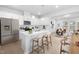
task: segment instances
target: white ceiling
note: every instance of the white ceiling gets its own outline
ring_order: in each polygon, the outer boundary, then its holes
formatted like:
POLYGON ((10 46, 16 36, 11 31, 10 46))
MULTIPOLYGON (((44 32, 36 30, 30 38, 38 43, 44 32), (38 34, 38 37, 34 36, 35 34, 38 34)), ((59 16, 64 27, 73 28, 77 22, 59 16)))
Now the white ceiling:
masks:
POLYGON ((60 15, 61 16, 51 17, 54 19, 70 19, 79 18, 79 12, 73 12, 75 13, 71 13, 60 15))
POLYGON ((52 14, 54 15, 55 14, 63 11, 66 10, 73 8, 79 7, 78 5, 59 5, 57 9, 56 6, 57 5, 4 5, 4 7, 10 8, 23 11, 31 14, 37 16, 41 17, 46 16, 52 14))

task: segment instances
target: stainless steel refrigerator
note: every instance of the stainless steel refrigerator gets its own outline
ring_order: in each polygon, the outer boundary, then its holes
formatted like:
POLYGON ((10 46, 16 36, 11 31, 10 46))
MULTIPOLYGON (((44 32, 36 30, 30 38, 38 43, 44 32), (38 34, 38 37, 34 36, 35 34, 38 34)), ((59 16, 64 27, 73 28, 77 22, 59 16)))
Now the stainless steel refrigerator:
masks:
POLYGON ((15 19, 4 18, 0 18, 0 44, 4 44, 8 43, 13 42, 19 39, 19 21, 15 19))

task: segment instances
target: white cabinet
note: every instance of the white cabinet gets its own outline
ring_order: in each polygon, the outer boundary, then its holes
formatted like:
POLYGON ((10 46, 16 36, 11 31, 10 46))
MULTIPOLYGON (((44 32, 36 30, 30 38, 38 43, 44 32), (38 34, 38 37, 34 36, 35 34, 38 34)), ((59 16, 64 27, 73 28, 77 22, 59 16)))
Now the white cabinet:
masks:
POLYGON ((69 26, 69 30, 71 31, 75 31, 75 26, 76 28, 75 21, 70 21, 69 26))

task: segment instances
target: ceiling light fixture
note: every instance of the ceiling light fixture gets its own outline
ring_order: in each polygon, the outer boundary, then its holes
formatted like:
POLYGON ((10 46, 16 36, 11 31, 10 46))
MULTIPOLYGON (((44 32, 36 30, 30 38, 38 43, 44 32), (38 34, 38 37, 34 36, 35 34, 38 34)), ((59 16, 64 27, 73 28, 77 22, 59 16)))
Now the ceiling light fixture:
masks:
POLYGON ((33 20, 35 17, 36 16, 32 16, 33 20))
POLYGON ((56 9, 57 8, 60 6, 56 5, 56 9))
POLYGON ((45 18, 41 18, 42 22, 44 19, 45 18))

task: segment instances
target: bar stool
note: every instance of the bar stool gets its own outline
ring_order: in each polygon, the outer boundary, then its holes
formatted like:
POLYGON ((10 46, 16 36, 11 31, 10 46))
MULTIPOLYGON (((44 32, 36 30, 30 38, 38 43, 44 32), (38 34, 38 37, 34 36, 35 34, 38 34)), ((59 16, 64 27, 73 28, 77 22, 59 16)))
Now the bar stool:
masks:
POLYGON ((48 45, 51 45, 52 47, 52 42, 51 33, 49 33, 48 36, 48 45))
POLYGON ((43 38, 44 40, 45 34, 43 32, 42 35, 41 33, 39 37, 42 39, 39 39, 39 50, 43 52, 41 53, 45 53, 45 51, 44 47, 45 47, 43 43, 44 43, 43 38))
POLYGON ((35 53, 39 53, 38 46, 39 48, 39 40, 36 38, 32 40, 32 53, 37 52, 35 53))
POLYGON ((48 35, 46 33, 42 38, 42 45, 44 53, 45 53, 45 47, 48 49, 49 48, 48 43, 48 35))
POLYGON ((67 46, 70 46, 70 43, 66 42, 66 40, 62 40, 61 42, 60 53, 60 54, 65 53, 70 53, 68 52, 70 51, 66 50, 67 46), (65 47, 66 47, 66 48, 65 49, 65 47))
POLYGON ((42 50, 42 53, 44 53, 44 49, 42 45, 42 38, 43 36, 42 35, 37 38, 33 39, 32 46, 32 53, 36 52, 37 53, 39 54, 42 50))

